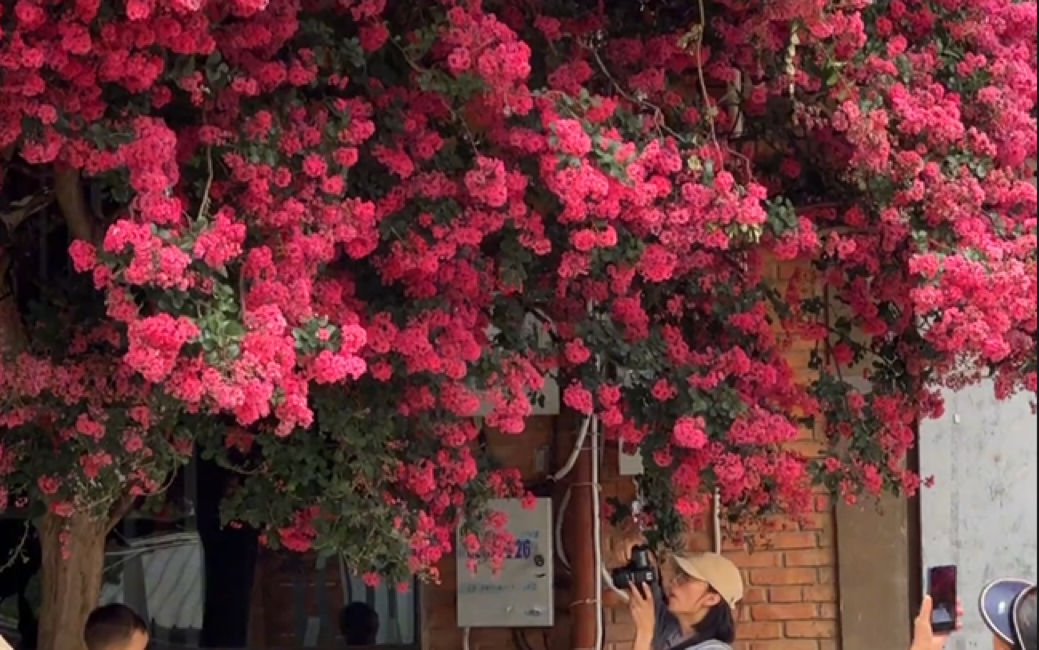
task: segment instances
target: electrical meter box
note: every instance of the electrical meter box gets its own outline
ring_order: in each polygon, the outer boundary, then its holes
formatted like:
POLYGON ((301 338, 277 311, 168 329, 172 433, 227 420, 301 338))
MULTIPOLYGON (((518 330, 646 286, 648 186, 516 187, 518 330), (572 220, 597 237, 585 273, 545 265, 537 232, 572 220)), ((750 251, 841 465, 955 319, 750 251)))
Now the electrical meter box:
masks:
POLYGON ((457 546, 457 625, 463 628, 504 627, 509 628, 550 627, 554 624, 553 596, 552 507, 550 498, 539 498, 532 509, 524 509, 519 499, 491 500, 489 508, 505 513, 508 517, 506 527, 516 540, 515 548, 507 557, 500 571, 495 575, 488 563, 478 563, 475 574, 469 570, 467 553, 461 542, 457 546))

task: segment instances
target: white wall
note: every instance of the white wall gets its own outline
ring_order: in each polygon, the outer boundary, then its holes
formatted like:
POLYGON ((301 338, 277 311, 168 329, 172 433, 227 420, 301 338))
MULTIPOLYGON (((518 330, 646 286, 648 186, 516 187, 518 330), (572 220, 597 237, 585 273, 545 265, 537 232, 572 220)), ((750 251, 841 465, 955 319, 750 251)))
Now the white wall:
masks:
POLYGON ((1003 402, 995 400, 991 384, 985 384, 947 395, 947 408, 943 418, 922 423, 920 434, 921 475, 934 475, 935 485, 921 494, 921 524, 923 565, 954 564, 959 565, 959 592, 966 611, 964 630, 948 647, 958 650, 991 648, 991 639, 977 612, 977 594, 986 581, 999 577, 1016 577, 1037 580, 1037 436, 1037 421, 1028 403, 1035 396, 1024 394, 1003 402))

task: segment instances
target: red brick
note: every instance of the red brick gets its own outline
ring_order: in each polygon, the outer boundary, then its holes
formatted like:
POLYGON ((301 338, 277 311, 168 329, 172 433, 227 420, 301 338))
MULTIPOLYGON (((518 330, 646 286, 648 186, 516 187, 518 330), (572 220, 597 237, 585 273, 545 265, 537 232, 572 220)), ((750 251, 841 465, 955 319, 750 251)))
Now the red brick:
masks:
POLYGON ((819 650, 819 644, 817 641, 804 639, 806 640, 778 640, 751 644, 751 650, 819 650))
MULTIPOLYGON (((813 430, 805 428, 799 428, 796 435, 795 441, 812 441, 816 439, 815 433, 813 430)), ((801 417, 798 413, 792 411, 791 416, 794 417, 801 417)))
POLYGON ((824 530, 828 528, 832 521, 832 515, 829 511, 825 513, 819 513, 804 515, 803 521, 799 527, 803 530, 824 530))
MULTIPOLYGON (((802 523, 789 518, 777 517, 773 517, 768 520, 770 525, 776 532, 772 533, 769 537, 775 536, 777 533, 795 531, 806 531, 817 530, 814 520, 810 519, 814 515, 806 514, 799 518, 808 522, 808 526, 802 525, 802 523)), ((812 547, 817 546, 814 541, 812 547)))
POLYGON ((753 621, 739 625, 738 630, 738 636, 743 639, 747 640, 780 639, 783 635, 783 624, 776 622, 765 622, 753 621))
POLYGON ((621 625, 627 625, 631 623, 631 618, 626 607, 616 607, 610 609, 607 613, 606 619, 608 624, 621 625))
POLYGON ((775 569, 754 569, 750 571, 750 583, 754 585, 811 585, 817 583, 817 574, 816 570, 804 568, 779 568, 775 569))
POLYGON ((635 631, 633 624, 630 621, 630 616, 629 621, 626 625, 617 625, 610 628, 610 632, 609 639, 616 641, 630 641, 634 639, 635 631))
POLYGON ((743 551, 735 551, 730 553, 726 553, 726 557, 733 561, 738 567, 745 569, 763 567, 777 567, 782 566, 782 554, 776 551, 761 550, 751 552, 743 551))
POLYGON ((818 533, 818 546, 821 548, 832 548, 835 544, 835 539, 836 533, 834 529, 828 526, 827 529, 818 533))
POLYGON ((836 602, 837 596, 835 585, 820 585, 822 586, 803 587, 803 600, 809 602, 827 602, 829 603, 836 602))
POLYGON ((745 590, 744 596, 741 602, 746 604, 750 604, 768 602, 770 599, 770 591, 763 588, 758 588, 750 587, 745 590))
POLYGON ((792 450, 809 458, 817 458, 823 455, 827 446, 825 442, 814 440, 810 434, 806 439, 800 439, 788 442, 783 445, 784 449, 792 450))
POLYGON ((769 541, 769 548, 780 550, 793 549, 805 549, 816 548, 818 545, 818 538, 816 532, 806 531, 790 531, 786 532, 781 532, 770 536, 769 541))
POLYGON ((836 620, 838 617, 837 605, 832 603, 820 605, 820 618, 836 620))
POLYGON ((837 625, 835 621, 789 621, 783 624, 784 630, 786 637, 796 639, 828 639, 836 637, 837 625))
POLYGON ((834 568, 830 567, 831 568, 821 568, 817 570, 818 578, 816 585, 834 585, 836 584, 834 568))
POLYGON ((769 602, 780 603, 801 602, 804 600, 802 592, 802 587, 773 587, 768 590, 769 602))
POLYGON ((753 620, 751 612, 751 607, 739 607, 736 612, 735 615, 737 622, 741 624, 753 620))
POLYGON ((752 606, 752 619, 757 620, 773 620, 794 621, 815 618, 818 614, 819 610, 817 605, 812 603, 789 603, 785 604, 766 604, 752 606))
POLYGON ((791 550, 784 553, 785 566, 792 567, 810 567, 831 566, 833 563, 833 553, 827 549, 814 549, 810 550, 791 550))

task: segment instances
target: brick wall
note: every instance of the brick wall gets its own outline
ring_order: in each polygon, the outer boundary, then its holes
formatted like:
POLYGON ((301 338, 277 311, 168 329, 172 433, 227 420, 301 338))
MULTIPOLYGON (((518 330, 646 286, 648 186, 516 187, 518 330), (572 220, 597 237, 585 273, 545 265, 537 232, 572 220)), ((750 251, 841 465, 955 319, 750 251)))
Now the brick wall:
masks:
MULTIPOLYGON (((816 510, 802 524, 778 520, 774 531, 750 552, 745 548, 727 545, 723 551, 743 569, 747 588, 746 599, 739 609, 737 650, 836 650, 838 634, 838 600, 833 510, 828 498, 819 497, 816 510)), ((461 650, 461 631, 455 627, 455 563, 446 561, 441 571, 445 581, 441 585, 425 587, 422 594, 423 650, 461 650)), ((492 435, 489 446, 499 459, 521 469, 532 480, 539 478, 534 471, 534 455, 539 447, 552 445, 555 423, 551 417, 532 418, 527 430, 519 436, 492 435)), ((535 650, 561 650, 569 648, 569 594, 564 584, 556 589, 556 623, 545 639, 538 630, 527 634, 527 640, 535 650)), ((606 650, 628 650, 634 632, 625 607, 614 603, 607 611, 606 650)), ((607 448, 602 470, 603 498, 618 497, 631 500, 634 488, 630 478, 617 476, 616 448, 607 448)), ((470 640, 472 650, 510 650, 516 647, 509 630, 480 630, 473 630, 470 640)), ((711 536, 703 521, 689 537, 689 550, 710 550, 711 536)), ((793 345, 789 359, 800 371, 802 378, 807 379, 808 344, 793 345)), ((814 454, 822 444, 813 431, 803 431, 801 437, 791 445, 806 454, 814 454)), ((772 278, 780 284, 791 279, 794 266, 771 267, 772 278)), ((615 536, 606 531, 606 553, 614 555, 615 536)), ((554 435, 572 440, 574 431, 562 430, 554 435)))
MULTIPOLYGON (((727 544, 723 551, 742 568, 747 585, 746 598, 739 611, 737 650, 835 650, 837 631, 837 597, 832 514, 827 503, 820 502, 821 509, 801 525, 779 521, 776 530, 753 551, 727 544)), ((443 584, 425 587, 422 592, 423 650, 460 650, 462 633, 455 626, 455 567, 453 561, 442 566, 443 584)), ((621 606, 611 606, 606 613, 608 650, 627 650, 634 633, 627 611, 621 606)), ((556 589, 556 625, 549 635, 552 650, 568 648, 570 596, 565 586, 556 589)), ((471 650, 504 650, 514 648, 510 630, 472 630, 471 650)), ((606 470, 615 467, 615 453, 607 450, 604 466, 603 495, 631 499, 634 495, 630 479, 613 476, 606 470)), ((545 423, 531 423, 534 430, 516 438, 517 442, 526 439, 527 444, 516 449, 517 456, 525 456, 543 440, 544 431, 552 429, 545 423)), ((710 550, 711 538, 703 525, 689 537, 689 550, 710 550)), ((532 647, 541 650, 545 647, 541 633, 536 631, 526 634, 532 647)), ((614 536, 607 531, 606 552, 615 556, 614 536)))

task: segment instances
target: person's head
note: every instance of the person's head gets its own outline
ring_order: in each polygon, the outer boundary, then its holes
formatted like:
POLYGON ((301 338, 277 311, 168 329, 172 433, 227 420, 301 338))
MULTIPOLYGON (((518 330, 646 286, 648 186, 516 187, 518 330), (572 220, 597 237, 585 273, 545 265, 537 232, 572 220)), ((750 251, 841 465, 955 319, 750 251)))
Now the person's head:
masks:
POLYGON ((717 640, 730 645, 735 637, 735 624, 734 607, 743 598, 744 586, 740 571, 730 560, 717 553, 674 556, 666 588, 668 608, 686 628, 693 628, 700 640, 717 640))
POLYGON ((149 641, 149 634, 146 622, 130 608, 122 604, 115 603, 98 607, 92 611, 87 620, 84 632, 84 639, 88 650, 145 650, 149 641))
POLYGON ((375 644, 378 635, 379 625, 379 616, 373 608, 364 602, 354 602, 345 606, 340 613, 340 631, 346 646, 362 646, 375 644))
POLYGON ((1013 579, 1000 579, 989 583, 982 591, 979 600, 979 607, 983 621, 993 635, 993 650, 1037 650, 1037 637, 1036 586, 1028 581, 1013 579))

